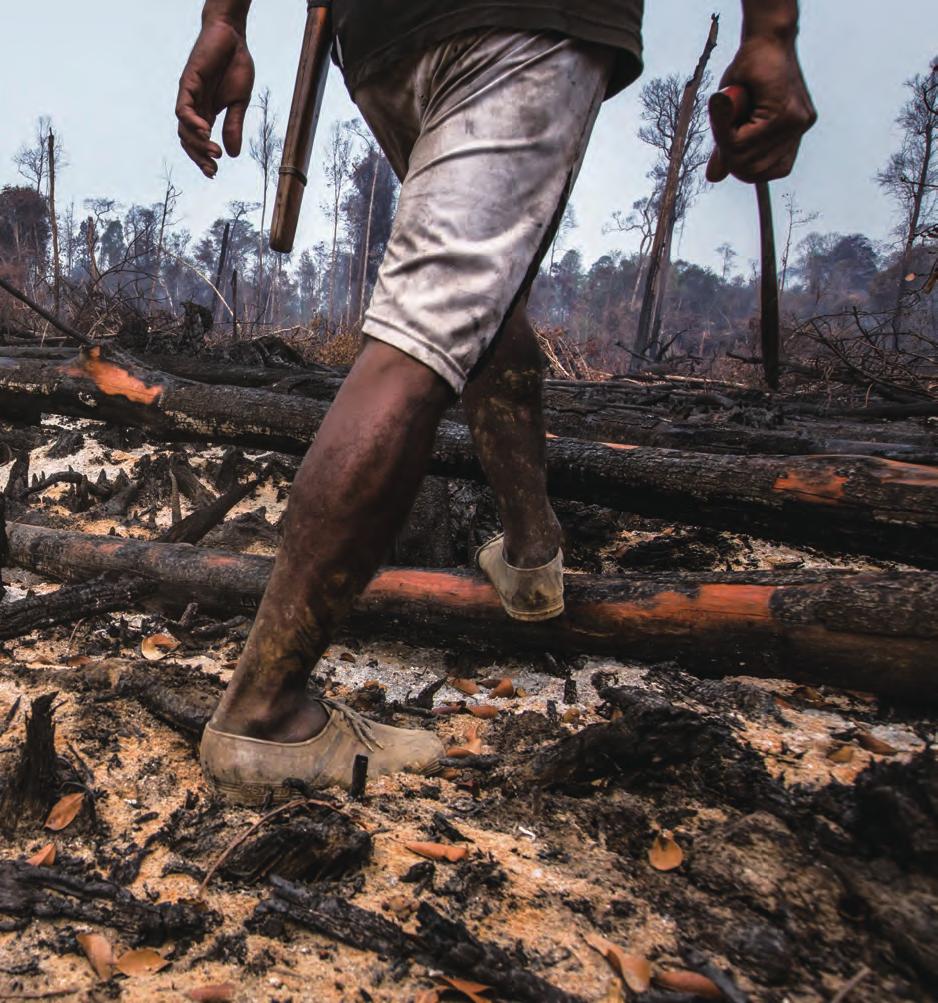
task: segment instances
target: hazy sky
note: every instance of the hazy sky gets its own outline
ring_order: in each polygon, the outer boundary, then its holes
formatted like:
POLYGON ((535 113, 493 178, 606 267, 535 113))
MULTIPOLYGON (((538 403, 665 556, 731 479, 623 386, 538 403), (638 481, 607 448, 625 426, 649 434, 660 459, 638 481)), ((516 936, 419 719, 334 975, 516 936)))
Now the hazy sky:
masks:
MULTIPOLYGON (((38 114, 51 114, 71 161, 59 180, 59 205, 103 194, 127 203, 161 201, 161 175, 165 161, 184 195, 178 204, 182 223, 197 233, 222 214, 229 199, 257 200, 259 185, 256 167, 247 157, 222 163, 218 179, 208 183, 178 149, 173 111, 178 75, 199 26, 200 0, 101 0, 82 4, 57 0, 28 3, 0 0, 5 42, 0 74, 4 104, 0 146, 0 185, 17 181, 10 157, 32 131, 38 114)), ((821 118, 806 139, 793 176, 775 185, 777 225, 781 225, 782 193, 793 189, 804 208, 821 212, 818 229, 843 232, 864 231, 878 240, 889 236, 891 208, 871 179, 896 145, 895 115, 904 98, 902 84, 912 73, 925 71, 936 51, 933 0, 886 3, 876 0, 806 0, 802 4, 801 60, 821 118)), ((637 140, 639 84, 605 104, 573 198, 579 224, 570 241, 590 260, 612 247, 634 248, 633 237, 602 233, 613 209, 626 209, 649 190, 650 150, 637 140)), ((739 0, 646 0, 646 77, 672 72, 689 73, 703 44, 711 9, 722 14, 719 44, 710 64, 717 78, 732 55, 739 32, 739 0)), ((742 270, 757 252, 755 198, 751 188, 730 180, 706 191, 690 214, 679 251, 683 257, 717 267, 716 246, 727 240, 737 248, 742 270)), ((302 0, 255 0, 248 36, 258 69, 258 87, 270 86, 282 123, 286 120, 305 14, 302 0)), ((315 157, 319 162, 329 121, 355 115, 339 73, 332 68, 315 157)), ((312 182, 297 244, 301 247, 327 236, 319 205, 324 194, 312 182)))

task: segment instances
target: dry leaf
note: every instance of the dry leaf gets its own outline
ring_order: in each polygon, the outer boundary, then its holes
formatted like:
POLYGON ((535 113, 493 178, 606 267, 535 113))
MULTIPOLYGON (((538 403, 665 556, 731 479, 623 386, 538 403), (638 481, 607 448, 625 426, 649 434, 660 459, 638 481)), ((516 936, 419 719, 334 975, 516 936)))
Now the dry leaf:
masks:
POLYGON ((641 956, 627 953, 610 941, 598 934, 587 934, 584 938, 590 947, 602 954, 613 969, 634 993, 644 993, 650 985, 652 971, 650 962, 641 956))
POLYGON ((487 677, 479 681, 482 688, 491 689, 498 685, 501 680, 500 678, 491 677, 487 677))
POLYGON ((575 707, 570 707, 565 710, 561 719, 564 724, 572 724, 578 722, 581 717, 581 713, 579 709, 575 707))
POLYGON ((855 750, 851 745, 845 744, 835 746, 828 752, 827 757, 830 761, 839 764, 846 764, 853 760, 855 754, 855 750))
POLYGON ((70 825, 75 819, 81 810, 85 796, 84 791, 65 795, 52 808, 45 822, 45 828, 54 831, 61 831, 70 825))
POLYGON ((443 975, 438 978, 442 982, 448 987, 462 994, 474 1003, 492 1003, 483 994, 491 991, 491 987, 487 985, 443 975))
POLYGON ((725 999, 723 993, 712 980, 698 973, 682 970, 673 971, 657 971, 654 977, 654 982, 658 985, 671 991, 680 992, 711 1000, 720 1000, 725 999))
POLYGON ((515 688, 511 678, 505 677, 499 681, 491 690, 489 696, 499 698, 509 698, 515 696, 515 688))
POLYGON ((479 691, 479 687, 477 683, 471 679, 459 678, 451 678, 450 685, 458 691, 470 696, 476 695, 479 691))
POLYGON ((648 852, 648 860, 652 867, 660 871, 670 871, 680 866, 684 859, 684 854, 681 848, 668 833, 659 833, 656 837, 648 852))
POLYGON ((447 703, 436 706, 432 709, 432 714, 436 716, 445 716, 460 713, 464 708, 465 704, 461 703, 447 703))
POLYGON ((445 754, 449 758, 464 758, 481 754, 482 748, 480 739, 475 742, 468 745, 460 746, 454 746, 447 749, 445 754))
POLYGON ((498 716, 499 710, 495 706, 486 704, 470 705, 468 709, 471 715, 481 719, 491 719, 498 716))
POLYGON ((208 985, 191 989, 185 993, 186 998, 201 1003, 229 1003, 234 997, 236 986, 232 983, 221 983, 223 984, 208 985))
POLYGON ((91 966, 100 979, 105 980, 109 979, 112 973, 112 968, 114 964, 114 958, 111 945, 105 937, 97 933, 79 934, 76 939, 84 952, 91 966))
POLYGON ((26 863, 34 867, 53 866, 56 856, 56 848, 54 844, 50 843, 45 846, 27 860, 26 863))
POLYGON ((91 663, 93 659, 86 655, 76 655, 67 658, 65 663, 67 667, 81 667, 91 663))
POLYGON ((866 731, 859 731, 856 736, 857 740, 862 747, 870 752, 878 755, 889 756, 896 755, 898 750, 885 741, 866 731))
POLYGON ((419 992, 415 998, 414 1003, 440 1003, 440 991, 437 989, 426 989, 419 992))
POLYGON ((468 852, 468 847, 424 842, 405 843, 405 848, 418 855, 434 861, 446 861, 455 863, 465 858, 468 852))
POLYGON ((160 660, 179 647, 180 642, 169 634, 154 634, 143 639, 141 643, 141 653, 145 659, 152 661, 160 660))
POLYGON ((117 969, 125 975, 132 977, 153 974, 166 967, 170 962, 165 959, 157 952, 149 948, 143 948, 126 952, 115 961, 117 969))

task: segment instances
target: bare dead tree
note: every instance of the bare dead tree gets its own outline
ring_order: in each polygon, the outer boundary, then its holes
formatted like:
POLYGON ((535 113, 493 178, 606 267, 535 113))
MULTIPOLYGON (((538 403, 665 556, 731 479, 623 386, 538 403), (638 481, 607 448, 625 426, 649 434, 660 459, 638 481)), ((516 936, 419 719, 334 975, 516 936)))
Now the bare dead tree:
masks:
POLYGON ((338 233, 344 189, 349 176, 352 156, 352 138, 354 122, 334 122, 330 132, 329 143, 324 163, 324 172, 330 197, 323 207, 332 217, 332 237, 327 316, 327 323, 329 328, 333 325, 335 281, 338 246, 338 233))
POLYGON ((779 291, 784 292, 786 283, 793 237, 796 230, 817 220, 820 216, 820 212, 806 212, 798 205, 796 195, 792 190, 782 195, 782 200, 785 206, 787 224, 785 242, 780 264, 779 291))
POLYGON ((267 302, 264 292, 264 276, 266 233, 266 219, 270 184, 277 166, 277 159, 282 149, 283 141, 276 133, 277 117, 271 108, 271 93, 269 87, 260 92, 257 106, 260 112, 260 117, 257 132, 250 142, 250 154, 252 159, 258 166, 262 179, 261 222, 259 234, 256 280, 257 311, 257 320, 262 321, 267 313, 267 302))
POLYGON ((59 250, 59 233, 56 206, 56 139, 54 133, 50 125, 47 139, 49 216, 52 240, 53 290, 54 313, 58 315, 60 311, 61 287, 61 266, 59 250))
POLYGON ((656 190, 652 195, 633 202, 632 209, 626 216, 620 209, 613 212, 611 222, 604 227, 604 232, 616 231, 621 232, 638 232, 641 237, 636 262, 636 272, 629 303, 629 310, 635 309, 648 252, 654 236, 657 208, 660 192, 656 190))
POLYGON ((700 94, 710 56, 717 43, 719 15, 713 14, 706 42, 694 71, 681 90, 676 77, 656 78, 642 89, 643 117, 647 124, 640 130, 640 137, 659 150, 663 160, 657 165, 659 172, 666 164, 654 237, 649 257, 645 290, 633 354, 640 359, 646 357, 659 335, 663 305, 670 269, 670 251, 675 225, 687 210, 695 194, 696 173, 706 160, 703 145, 706 129, 704 104, 700 94))
POLYGON ((164 242, 167 225, 171 222, 177 200, 183 194, 173 185, 172 172, 164 163, 164 171, 163 178, 165 186, 157 239, 154 271, 150 293, 150 300, 155 302, 156 289, 161 277, 161 270, 164 248, 164 242))
POLYGON ((928 228, 938 222, 938 111, 938 58, 926 74, 919 74, 905 82, 910 94, 896 121, 903 131, 901 146, 890 158, 887 164, 877 175, 878 184, 895 200, 898 211, 897 231, 902 247, 897 286, 893 336, 897 346, 903 322, 903 298, 905 290, 905 278, 916 241, 928 228))
POLYGON ((725 282, 733 261, 739 256, 732 245, 727 242, 724 242, 715 249, 716 253, 719 254, 722 262, 721 279, 725 282))

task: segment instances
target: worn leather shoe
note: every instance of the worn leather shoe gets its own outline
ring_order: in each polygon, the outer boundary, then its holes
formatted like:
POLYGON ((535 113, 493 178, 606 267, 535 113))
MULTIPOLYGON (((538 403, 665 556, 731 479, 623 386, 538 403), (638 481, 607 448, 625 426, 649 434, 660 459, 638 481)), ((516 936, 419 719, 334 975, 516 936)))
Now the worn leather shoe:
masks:
POLYGON ((528 622, 548 620, 561 615, 564 610, 563 555, 559 549, 554 558, 545 565, 534 568, 517 568, 507 563, 504 554, 504 534, 499 534, 480 547, 476 554, 476 563, 493 585, 508 615, 515 619, 528 622))
POLYGON ((226 733, 208 724, 203 733, 200 750, 200 760, 204 776, 229 800, 238 804, 253 806, 264 804, 269 797, 275 804, 297 797, 296 790, 285 785, 287 780, 296 779, 313 788, 341 787, 347 789, 351 786, 354 761, 357 755, 368 756, 368 777, 404 772, 429 775, 439 770, 439 761, 444 755, 443 744, 429 731, 398 728, 370 721, 338 701, 321 699, 329 719, 320 733, 307 741, 296 743, 279 743, 226 733))

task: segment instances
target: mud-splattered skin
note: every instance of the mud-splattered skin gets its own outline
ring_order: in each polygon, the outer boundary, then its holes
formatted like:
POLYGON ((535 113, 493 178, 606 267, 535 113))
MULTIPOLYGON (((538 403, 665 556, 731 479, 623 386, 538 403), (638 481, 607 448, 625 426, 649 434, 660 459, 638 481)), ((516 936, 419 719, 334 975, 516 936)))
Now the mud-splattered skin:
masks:
MULTIPOLYGON (((340 621, 377 570, 412 505, 431 454, 435 432, 453 393, 430 369, 381 342, 369 341, 338 395, 294 481, 285 526, 285 536, 253 628, 231 682, 215 716, 216 728, 277 741, 302 741, 316 733, 326 721, 322 707, 305 692, 309 676, 340 621)), ((560 542, 560 527, 547 499, 540 354, 521 301, 471 380, 463 398, 479 457, 497 498, 505 530, 509 561, 520 566, 543 564, 555 554, 560 542)))

